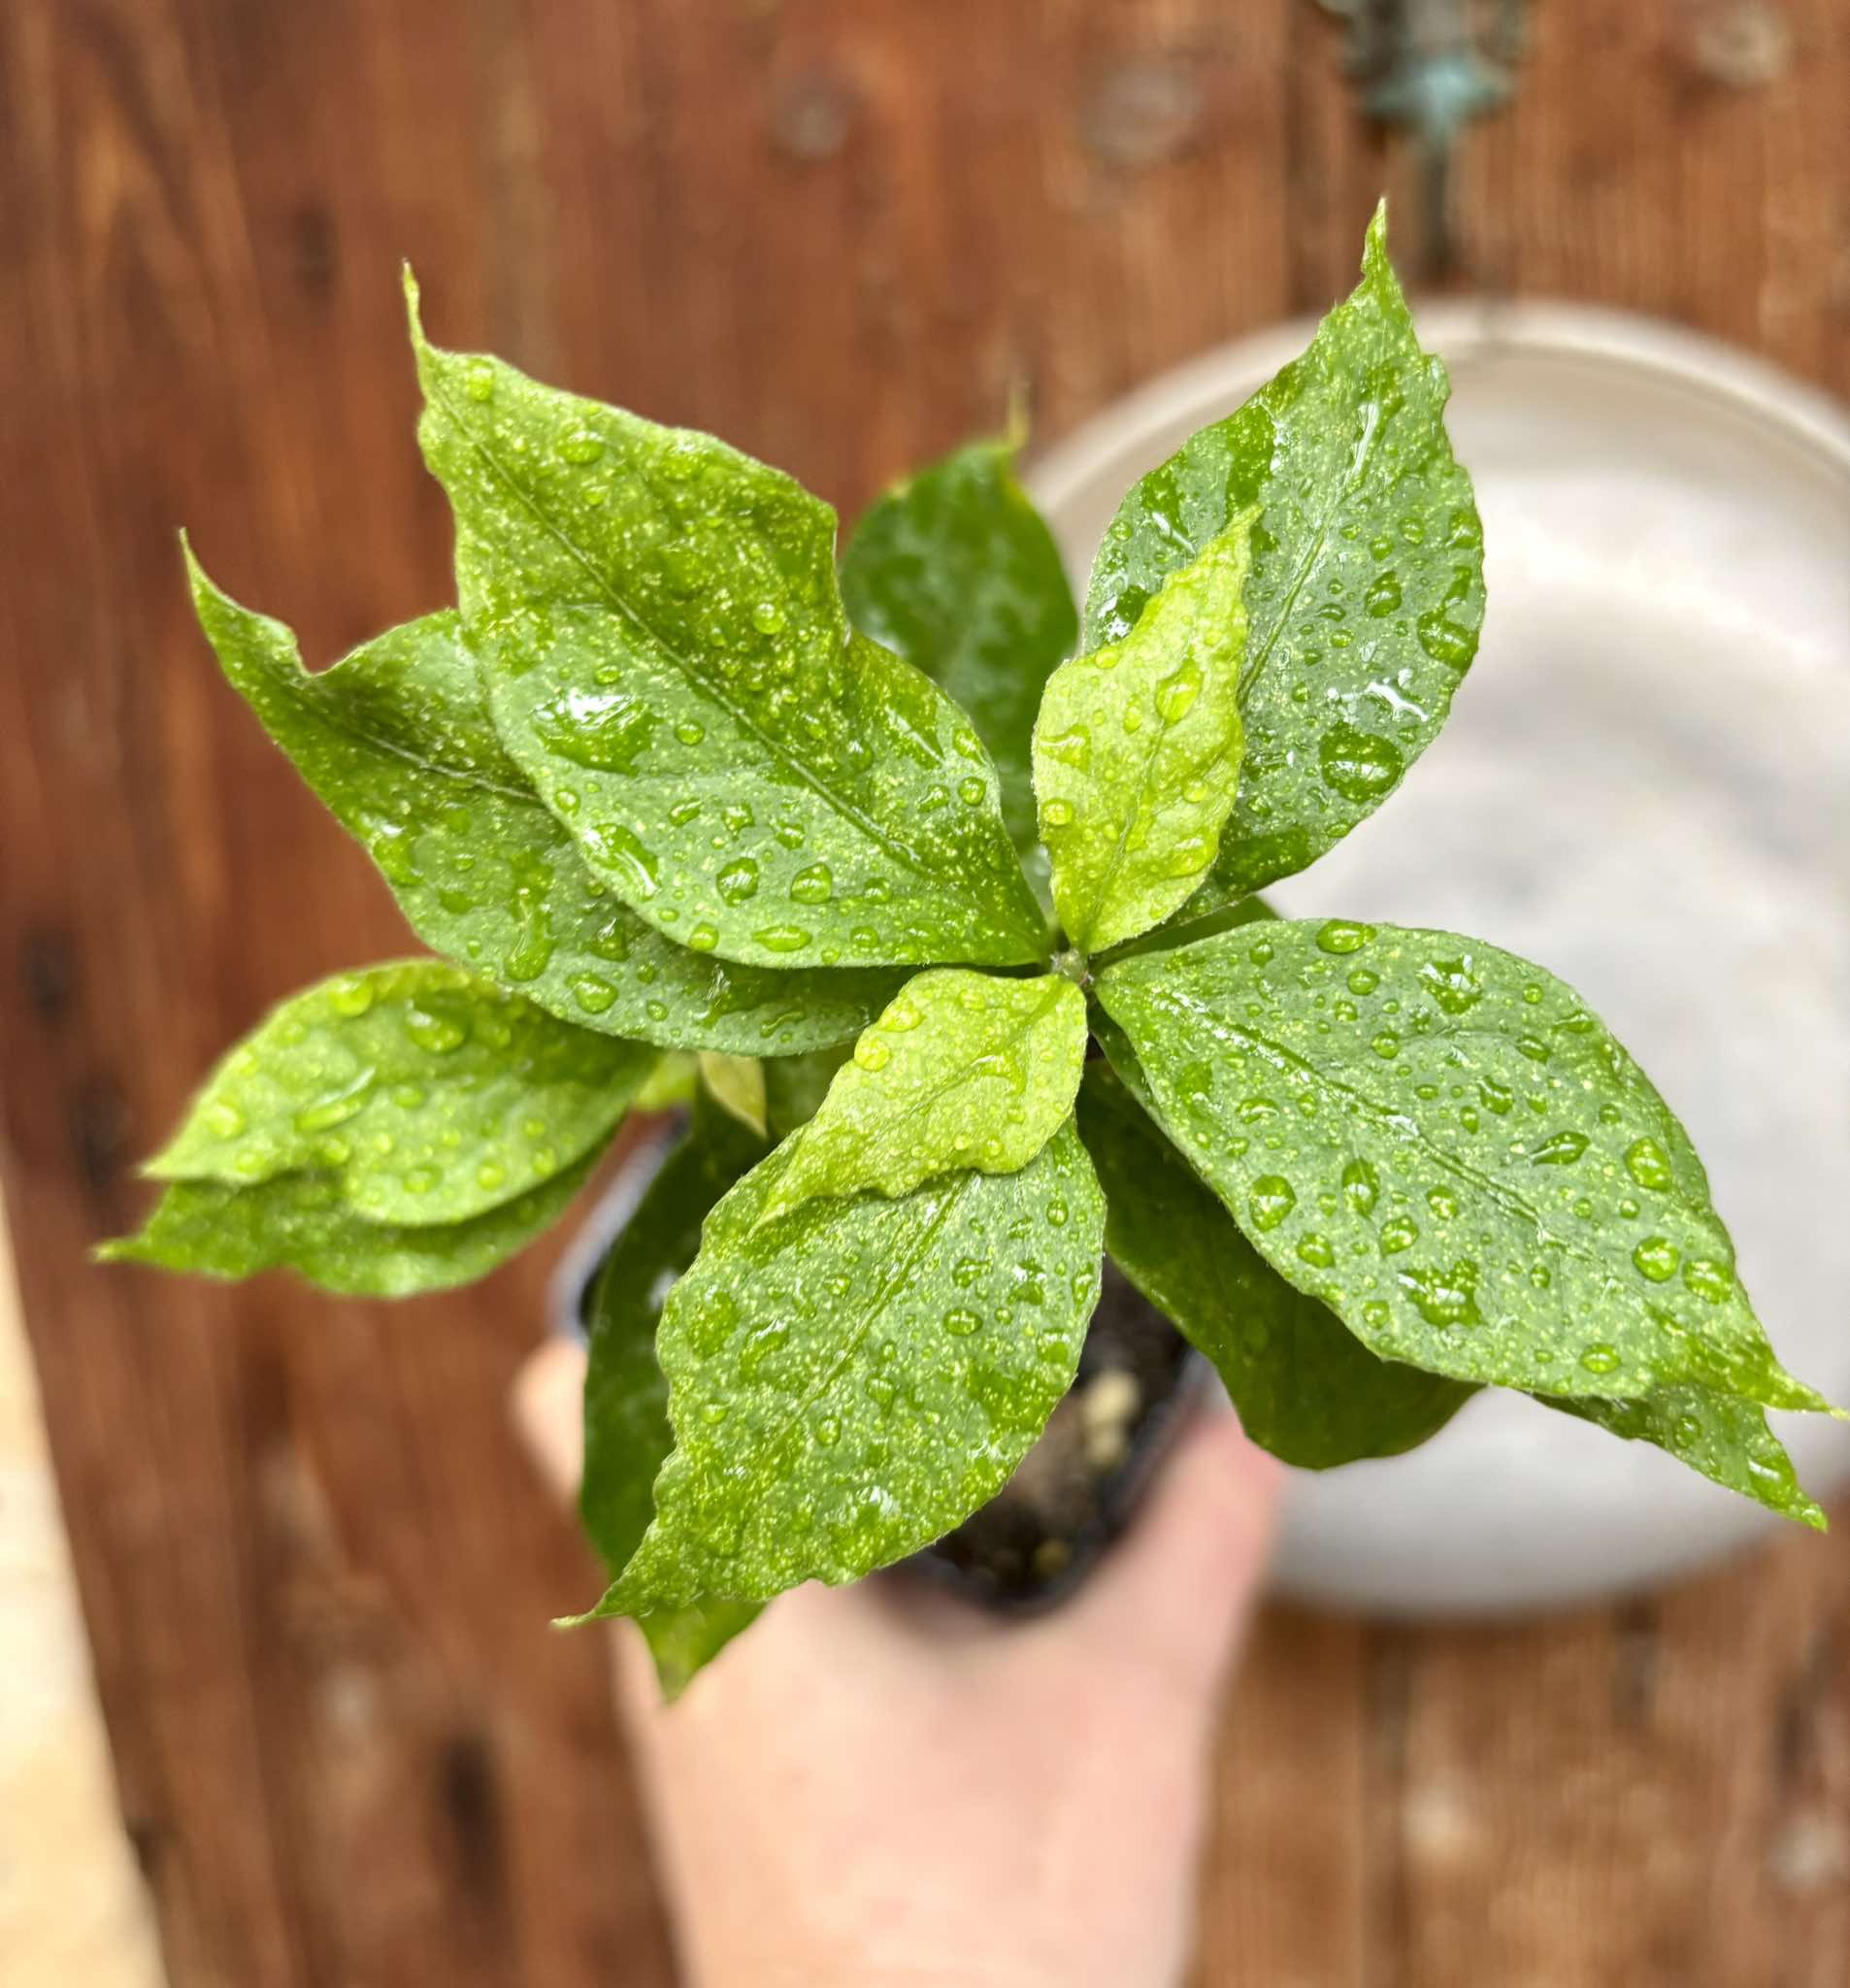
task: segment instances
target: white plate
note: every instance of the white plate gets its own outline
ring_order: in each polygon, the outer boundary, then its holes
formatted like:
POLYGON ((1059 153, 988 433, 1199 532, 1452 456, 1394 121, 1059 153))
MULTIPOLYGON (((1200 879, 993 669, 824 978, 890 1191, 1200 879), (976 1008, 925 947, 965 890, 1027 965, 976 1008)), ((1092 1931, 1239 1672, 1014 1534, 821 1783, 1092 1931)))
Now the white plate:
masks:
MULTIPOLYGON (((1421 313, 1422 339, 1452 367, 1451 434, 1475 481, 1486 529, 1488 616, 1481 651, 1445 730, 1388 805, 1308 873, 1269 892, 1280 910, 1459 929, 1542 962, 1578 988, 1639 1059, 1694 1134, 1761 1314, 1787 1364, 1840 1403, 1850 1399, 1850 417, 1833 402, 1721 346, 1646 321, 1573 307, 1445 305, 1421 313)), ((1507 1609, 1564 1602, 1657 1580, 1726 1551, 1772 1521, 1642 1444, 1628 1444, 1507 1394, 1486 1394, 1414 1456, 1293 1479, 1277 1579, 1303 1596, 1395 1611, 1507 1609)), ((1307 322, 1207 353, 1108 410, 1041 460, 1029 479, 1078 579, 1125 488, 1199 426, 1230 411, 1308 341, 1307 322)), ((1850 1474, 1850 1431, 1821 1418, 1775 1416, 1809 1487, 1822 1494, 1850 1474)))

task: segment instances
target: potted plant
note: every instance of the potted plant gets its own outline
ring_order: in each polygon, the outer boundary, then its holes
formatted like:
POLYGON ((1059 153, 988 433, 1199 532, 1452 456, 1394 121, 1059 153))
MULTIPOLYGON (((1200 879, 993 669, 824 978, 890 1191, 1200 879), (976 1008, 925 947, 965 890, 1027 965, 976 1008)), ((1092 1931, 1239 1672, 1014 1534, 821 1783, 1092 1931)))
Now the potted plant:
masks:
MULTIPOLYGON (((941 1541, 996 1499, 1073 1389, 1107 1259, 1216 1369, 1254 1441, 1308 1469, 1410 1448, 1487 1384, 1648 1442, 1777 1511, 1821 1526, 1763 1411, 1829 1406, 1780 1366, 1740 1286, 1699 1158, 1649 1079, 1567 985, 1483 940, 1349 919, 1276 920, 1258 896, 1362 824, 1437 734, 1477 647, 1483 534, 1444 429, 1445 369, 1419 347, 1375 216, 1359 285, 1291 366, 1127 491, 1075 613, 1050 538, 1012 478, 1012 442, 968 447, 885 496, 836 559, 834 514, 785 477, 716 443, 540 385, 497 360, 431 347, 408 278, 426 458, 455 512, 459 601, 307 675, 288 630, 227 599, 187 553, 198 616, 232 684, 381 872, 436 955, 345 974, 287 1002, 220 1063, 151 1173, 165 1188, 144 1230, 105 1254, 228 1277, 286 1266, 336 1291, 403 1296, 482 1276, 562 1214, 628 1110, 698 1086, 690 1126, 613 1248, 594 1308, 584 1513, 612 1578, 592 1611, 638 1618, 673 1689, 778 1593, 808 1578, 845 1582, 941 1541)), ((1129 1431, 1174 1376, 1169 1374, 1077 1415, 1099 1473, 1123 1470, 1129 1431)))

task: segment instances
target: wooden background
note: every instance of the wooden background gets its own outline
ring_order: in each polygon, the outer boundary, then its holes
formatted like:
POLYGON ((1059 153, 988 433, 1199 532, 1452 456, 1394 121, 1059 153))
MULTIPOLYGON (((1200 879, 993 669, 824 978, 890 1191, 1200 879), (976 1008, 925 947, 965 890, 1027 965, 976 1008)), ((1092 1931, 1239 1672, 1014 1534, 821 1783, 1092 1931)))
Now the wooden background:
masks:
MULTIPOLYGON (((0 393, 7 450, 0 484, 0 1005, 6 1199, 128 1829, 181 1988, 667 1984, 672 1972, 594 1638, 555 1638, 545 1618, 588 1593, 589 1563, 514 1451, 503 1409, 510 1375, 541 1326, 539 1270, 402 1310, 333 1303, 275 1280, 228 1293, 84 1265, 84 1247, 142 1205, 130 1174, 219 1045, 298 982, 406 945, 382 887, 261 739, 189 627, 172 532, 183 521, 225 585, 295 621, 316 659, 445 595, 446 514, 417 461, 395 263, 416 258, 432 332, 653 414, 711 427, 854 511, 888 475, 997 419, 1018 376, 1051 437, 1155 368, 1346 289, 1366 212, 1384 183, 1417 216, 1409 160, 1355 118, 1333 23, 1299 0, 10 0, 0 12, 0 393)), ((1789 1536, 1739 1567, 1651 1601, 1530 1628, 1418 1632, 1273 1612, 1229 1711, 1200 1979, 1291 1988, 1840 1983, 1850 1971, 1850 1527, 1833 1543, 1789 1536)), ((1703 326, 1850 392, 1850 10, 1839 0, 1538 0, 1515 111, 1470 138, 1460 169, 1461 283, 1604 301, 1703 326)))

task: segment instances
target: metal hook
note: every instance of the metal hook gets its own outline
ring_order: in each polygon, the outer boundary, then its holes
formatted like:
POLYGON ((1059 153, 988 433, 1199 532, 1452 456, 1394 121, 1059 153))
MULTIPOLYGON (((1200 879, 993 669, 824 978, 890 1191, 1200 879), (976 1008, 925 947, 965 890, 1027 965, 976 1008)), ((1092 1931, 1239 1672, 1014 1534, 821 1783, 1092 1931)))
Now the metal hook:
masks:
POLYGON ((1514 90, 1513 70, 1525 43, 1524 0, 1498 0, 1487 30, 1476 29, 1470 0, 1317 0, 1324 11, 1345 21, 1350 29, 1346 63, 1361 88, 1363 108, 1369 116, 1411 130, 1419 142, 1422 158, 1426 256, 1429 273, 1448 267, 1456 257, 1451 213, 1450 172, 1455 140, 1464 125, 1507 102, 1514 90))

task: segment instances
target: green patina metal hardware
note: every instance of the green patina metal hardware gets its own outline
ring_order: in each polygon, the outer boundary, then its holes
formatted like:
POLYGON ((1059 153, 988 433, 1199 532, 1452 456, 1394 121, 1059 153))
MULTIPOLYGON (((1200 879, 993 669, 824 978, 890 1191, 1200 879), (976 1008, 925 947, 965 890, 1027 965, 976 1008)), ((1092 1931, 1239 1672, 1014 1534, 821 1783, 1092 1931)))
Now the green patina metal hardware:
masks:
POLYGON ((1411 130, 1419 144, 1423 160, 1427 260, 1439 268, 1453 261, 1454 243, 1450 218, 1450 168, 1456 137, 1466 124, 1506 103, 1514 91, 1514 69, 1524 47, 1525 0, 1317 0, 1325 11, 1348 22, 1348 66, 1359 86, 1363 106, 1369 116, 1411 130))

